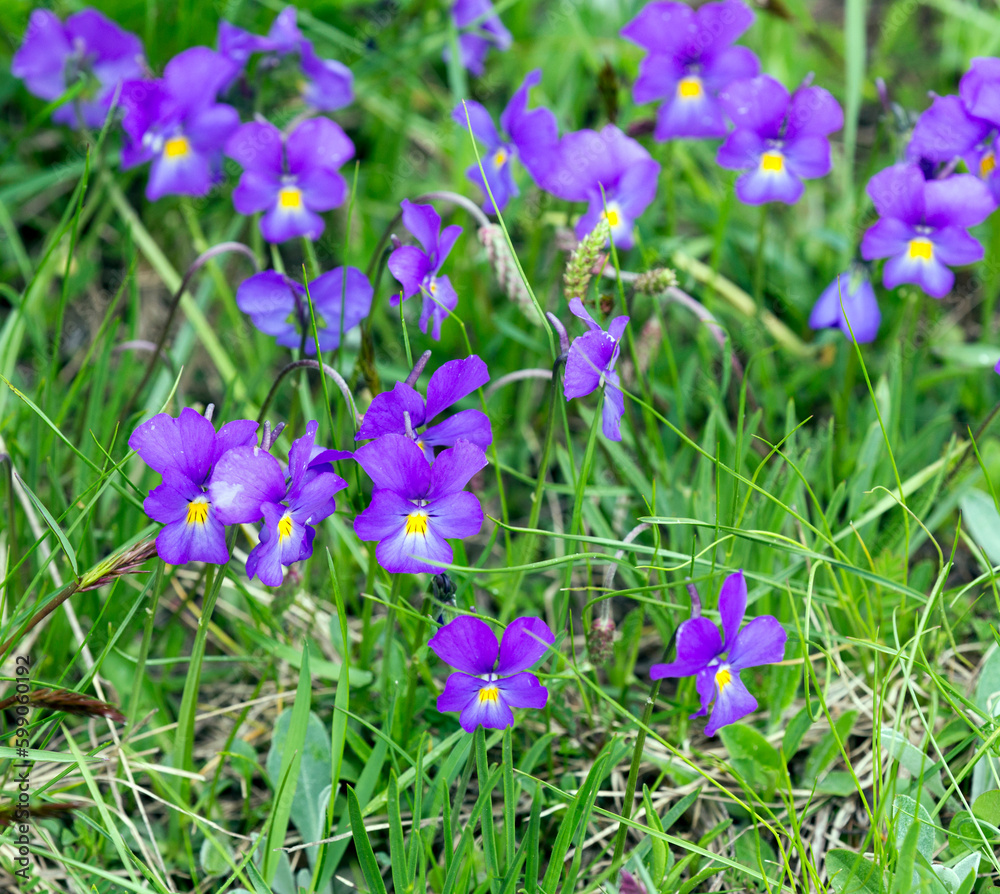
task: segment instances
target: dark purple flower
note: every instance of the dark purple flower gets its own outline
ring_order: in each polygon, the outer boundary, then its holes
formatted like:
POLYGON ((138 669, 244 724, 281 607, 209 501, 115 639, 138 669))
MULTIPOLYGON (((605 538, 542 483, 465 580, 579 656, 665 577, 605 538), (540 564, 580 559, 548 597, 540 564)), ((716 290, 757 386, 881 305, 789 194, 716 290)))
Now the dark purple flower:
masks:
POLYGON ((867 274, 859 265, 836 277, 822 292, 813 308, 808 324, 812 329, 839 328, 847 338, 851 338, 851 330, 856 341, 860 343, 869 343, 875 339, 881 320, 881 314, 873 288, 867 274))
MULTIPOLYGON (((482 168, 498 209, 502 212, 510 198, 518 196, 519 191, 512 174, 512 161, 518 158, 540 186, 544 183, 545 174, 558 145, 558 126, 553 112, 543 107, 528 111, 527 107, 529 90, 540 82, 541 70, 537 68, 526 76, 520 88, 514 93, 500 117, 501 130, 509 137, 505 140, 497 130, 490 115, 480 103, 470 100, 457 106, 452 113, 453 119, 464 128, 471 125, 472 132, 485 150, 481 155, 482 168)), ((483 209, 489 213, 494 211, 478 163, 467 168, 467 176, 481 189, 484 196, 483 209)))
POLYGON ((432 465, 413 440, 403 435, 388 434, 356 450, 353 456, 373 481, 375 487, 371 504, 355 520, 355 532, 363 541, 379 541, 376 551, 377 562, 387 571, 395 573, 440 572, 440 565, 429 562, 450 563, 454 554, 446 538, 465 538, 479 533, 484 516, 478 498, 463 490, 472 476, 487 464, 483 450, 462 437, 440 454, 432 465))
POLYGON ((740 670, 783 661, 787 635, 777 619, 768 615, 755 618, 740 630, 746 611, 747 587, 741 570, 726 577, 720 592, 719 605, 724 637, 720 637, 718 628, 704 617, 691 617, 678 627, 676 642, 677 659, 671 663, 653 665, 650 671, 651 679, 696 676, 696 686, 702 707, 690 717, 706 716, 713 701, 711 716, 705 730, 706 735, 711 736, 721 727, 734 722, 755 711, 758 705, 740 678, 740 670))
POLYGON ((786 88, 771 76, 762 76, 734 82, 720 92, 719 99, 736 126, 718 149, 717 162, 723 168, 746 171, 736 182, 736 194, 743 203, 754 205, 775 201, 792 204, 798 201, 804 190, 803 180, 825 176, 832 169, 831 154, 827 135, 843 127, 843 114, 840 106, 829 92, 820 87, 802 86, 790 97, 786 88))
POLYGON ((226 143, 226 153, 241 164, 244 171, 233 193, 234 208, 242 214, 265 212, 260 221, 261 233, 267 241, 276 243, 302 236, 315 240, 323 233, 324 222, 317 212, 328 211, 343 204, 347 185, 337 169, 354 155, 354 145, 339 126, 328 118, 316 118, 302 122, 287 137, 271 123, 255 121, 242 125, 226 143))
POLYGON ((576 233, 579 239, 591 232, 602 218, 607 219, 615 245, 623 250, 633 246, 633 224, 655 197, 660 166, 638 142, 627 136, 614 125, 608 124, 601 131, 583 130, 567 134, 559 141, 557 161, 543 184, 543 188, 566 200, 589 202, 588 209, 576 224, 576 233))
POLYGON ((313 108, 322 111, 333 111, 350 103, 353 99, 353 75, 349 68, 336 60, 322 59, 317 56, 312 43, 303 37, 297 26, 295 6, 287 6, 276 17, 267 35, 256 35, 239 28, 224 20, 220 21, 218 36, 219 52, 236 62, 241 69, 254 53, 264 53, 280 59, 298 53, 302 78, 299 86, 304 101, 313 108))
POLYGON ((31 93, 47 101, 56 100, 81 77, 90 81, 73 103, 65 104, 53 112, 53 120, 61 124, 99 128, 104 124, 118 86, 127 79, 142 77, 145 63, 141 41, 96 10, 88 8, 69 16, 64 23, 49 10, 37 9, 32 12, 23 42, 11 61, 11 74, 22 79, 31 93))
POLYGON ((127 169, 148 161, 152 162, 145 195, 152 202, 167 194, 205 195, 220 171, 222 152, 227 140, 239 125, 239 115, 232 106, 216 103, 216 94, 232 75, 234 63, 207 47, 193 47, 177 55, 166 64, 162 80, 125 81, 122 88, 121 103, 125 111, 123 125, 127 138, 121 154, 122 167, 127 169))
POLYGON ((564 377, 564 394, 567 400, 588 395, 603 386, 602 431, 609 440, 621 441, 620 421, 624 411, 624 398, 615 366, 620 352, 620 342, 630 317, 620 316, 613 319, 606 332, 589 314, 578 297, 569 302, 570 311, 586 323, 590 331, 574 340, 570 347, 566 362, 564 377))
POLYGON ((162 412, 136 428, 128 442, 149 467, 162 474, 163 482, 151 492, 143 504, 148 517, 165 524, 156 541, 158 555, 169 564, 180 565, 194 560, 224 565, 228 560, 224 526, 206 492, 206 483, 214 467, 226 452, 253 442, 258 423, 248 420, 239 420, 224 424, 217 433, 211 422, 190 408, 184 408, 176 419, 162 412))
MULTIPOLYGON (((479 76, 483 75, 485 58, 490 48, 495 47, 501 51, 506 51, 512 45, 512 36, 495 13, 490 0, 456 0, 451 7, 451 14, 455 27, 461 32, 458 38, 460 61, 461 65, 473 74, 479 76)), ((451 59, 451 47, 445 47, 443 54, 446 63, 451 59)))
POLYGON ((453 446, 459 438, 467 439, 483 450, 493 442, 489 418, 479 410, 468 409, 457 412, 443 421, 418 431, 436 416, 490 380, 487 366, 477 355, 466 358, 447 361, 429 378, 426 400, 407 382, 397 382, 392 391, 377 394, 366 412, 355 440, 375 439, 390 433, 405 435, 414 440, 431 461, 434 457, 434 447, 453 446))
MULTIPOLYGON (((316 343, 312 336, 312 324, 305 287, 277 271, 265 271, 245 279, 237 289, 236 300, 239 308, 250 316, 254 326, 265 334, 275 336, 278 344, 291 348, 300 348, 305 333, 305 350, 308 355, 316 355, 316 343)), ((358 325, 369 313, 373 296, 373 288, 363 273, 355 267, 339 267, 310 281, 308 298, 312 301, 316 321, 319 349, 324 352, 337 348, 341 342, 341 336, 358 325)))
POLYGON ((758 75, 759 59, 747 48, 731 44, 753 24, 754 13, 739 0, 706 3, 696 11, 680 2, 650 2, 620 32, 622 36, 647 49, 650 53, 643 61, 632 93, 637 104, 664 99, 659 109, 655 134, 657 141, 680 137, 704 138, 725 136, 727 129, 726 120, 717 98, 719 92, 733 81, 758 75))
POLYGON ((548 625, 538 617, 520 617, 505 628, 500 644, 489 626, 479 618, 460 616, 439 629, 427 643, 439 658, 458 670, 449 677, 436 705, 440 712, 460 711, 460 724, 465 731, 471 733, 479 726, 489 729, 504 729, 514 724, 512 708, 544 708, 549 692, 529 669, 542 658, 556 638, 548 625))
POLYGON ((293 442, 289 450, 287 473, 277 459, 259 446, 244 446, 227 452, 216 465, 208 486, 208 493, 219 519, 226 524, 256 523, 264 516, 259 543, 248 556, 246 567, 248 578, 256 576, 267 586, 280 586, 283 578, 282 567, 312 556, 315 526, 336 510, 335 494, 348 484, 333 471, 327 459, 342 458, 347 455, 334 451, 318 451, 314 442, 318 424, 310 420, 303 436, 293 442))
POLYGON ((926 181, 918 164, 901 163, 879 172, 868 182, 867 191, 881 217, 864 235, 861 245, 861 255, 867 260, 888 258, 883 271, 883 283, 889 290, 907 282, 919 285, 929 296, 943 298, 953 286, 954 275, 948 266, 970 264, 982 259, 984 253, 981 245, 966 229, 981 222, 994 210, 996 204, 987 186, 972 174, 959 174, 938 180, 926 181))
POLYGON ((419 292, 424 299, 419 324, 422 332, 427 333, 429 323, 433 317, 432 338, 439 340, 442 321, 457 305, 457 294, 447 276, 437 276, 463 227, 453 224, 441 230, 441 219, 432 205, 415 205, 405 198, 401 203, 403 225, 418 241, 423 249, 413 246, 402 246, 393 251, 388 261, 388 267, 402 286, 402 294, 391 296, 390 305, 395 306, 419 292))

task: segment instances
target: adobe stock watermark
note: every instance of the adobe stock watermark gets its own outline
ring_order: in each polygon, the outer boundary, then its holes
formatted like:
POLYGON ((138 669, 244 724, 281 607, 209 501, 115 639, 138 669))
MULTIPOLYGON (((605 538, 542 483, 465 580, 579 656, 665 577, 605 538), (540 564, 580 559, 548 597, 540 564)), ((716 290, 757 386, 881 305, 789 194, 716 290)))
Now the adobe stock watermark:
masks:
POLYGON ((18 793, 14 803, 12 844, 18 851, 14 861, 18 868, 14 872, 20 889, 26 889, 31 881, 32 863, 30 857, 30 774, 32 762, 29 758, 29 740, 28 727, 30 679, 30 657, 18 654, 15 659, 16 691, 14 711, 15 717, 14 745, 17 757, 12 766, 14 779, 17 783, 18 793))

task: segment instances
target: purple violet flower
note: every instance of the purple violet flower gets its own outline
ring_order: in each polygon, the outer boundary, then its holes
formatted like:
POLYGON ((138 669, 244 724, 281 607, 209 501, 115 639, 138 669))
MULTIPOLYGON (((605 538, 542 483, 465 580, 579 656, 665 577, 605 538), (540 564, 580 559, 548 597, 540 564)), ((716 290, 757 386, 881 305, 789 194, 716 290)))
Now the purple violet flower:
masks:
POLYGON ((740 630, 746 612, 747 586, 741 569, 725 579, 718 598, 724 638, 720 637, 718 628, 703 616, 693 617, 681 623, 677 631, 676 644, 677 659, 672 663, 652 665, 650 676, 655 680, 670 677, 684 677, 696 675, 696 687, 701 703, 700 710, 689 716, 693 719, 707 714, 714 699, 710 718, 705 730, 706 735, 713 736, 719 728, 734 722, 756 710, 758 704, 740 678, 740 670, 783 661, 787 635, 777 619, 768 615, 756 617, 740 630))
POLYGON ((227 452, 216 465, 208 486, 208 492, 218 517, 225 524, 255 523, 263 517, 264 524, 260 532, 260 541, 249 554, 246 566, 248 578, 256 576, 267 586, 280 586, 283 578, 282 567, 312 556, 315 526, 336 510, 334 495, 348 484, 334 472, 328 460, 350 455, 336 451, 317 451, 314 441, 318 423, 310 420, 304 436, 295 440, 290 447, 287 475, 278 459, 259 446, 243 446, 227 452))
POLYGON ((821 87, 803 86, 790 96, 786 88, 771 76, 763 75, 753 78, 734 82, 720 92, 719 99, 735 126, 718 150, 716 162, 723 168, 747 172, 736 181, 736 195, 745 204, 756 205, 774 201, 793 204, 801 198, 804 190, 803 180, 825 176, 832 168, 830 147, 827 136, 843 126, 843 110, 830 93, 821 87))
POLYGON ((432 205, 417 205, 404 198, 401 203, 403 225, 418 241, 422 247, 402 246, 394 250, 387 261, 389 269, 402 286, 402 294, 390 297, 390 305, 395 306, 419 292, 424 297, 419 324, 422 332, 427 333, 428 325, 433 317, 432 337, 439 341, 442 321, 457 305, 458 296, 448 276, 437 276, 463 227, 453 224, 441 230, 441 219, 432 205))
MULTIPOLYGON (((483 75, 486 55, 491 47, 495 47, 500 51, 506 51, 512 45, 512 36, 495 13, 490 0, 456 0, 451 7, 451 14, 455 27, 461 32, 458 38, 460 64, 477 77, 483 75)), ((451 46, 446 46, 443 52, 443 57, 446 63, 451 60, 451 46)))
POLYGON ((266 36, 252 34, 224 20, 220 21, 218 36, 219 51, 243 68, 253 53, 264 53, 278 59, 298 53, 300 70, 304 78, 300 79, 300 91, 305 102, 315 110, 330 112, 349 104, 353 99, 353 75, 348 67, 336 60, 322 59, 316 55, 312 42, 303 37, 296 23, 297 12, 294 6, 287 6, 278 14, 266 36))
POLYGON ((119 85, 127 79, 142 77, 145 67, 142 44, 137 36, 123 30, 100 12, 88 8, 69 16, 63 23, 49 10, 37 9, 32 12, 22 44, 11 61, 11 74, 23 80, 31 93, 50 102, 62 96, 70 86, 82 77, 91 81, 73 103, 65 103, 52 114, 56 123, 77 127, 100 128, 104 123, 119 85))
POLYGON ((881 218, 865 232, 861 245, 861 256, 867 260, 888 258, 883 271, 883 284, 890 290, 904 283, 916 284, 932 297, 943 298, 954 285, 954 275, 948 266, 974 263, 985 256, 982 246, 966 229, 981 222, 997 207, 992 195, 984 182, 970 174, 956 174, 943 179, 926 181, 918 164, 901 163, 879 172, 868 183, 867 190, 881 218))
POLYGON ((907 152, 908 159, 915 162, 925 159, 934 162, 947 162, 961 156, 971 172, 987 182, 996 201, 1000 203, 1000 171, 997 167, 997 154, 1000 149, 1000 101, 996 99, 1000 86, 1000 58, 975 58, 960 81, 959 96, 935 97, 930 107, 918 118, 907 152))
POLYGON ((456 669, 449 677, 436 705, 440 712, 460 711, 460 724, 465 731, 471 733, 479 726, 489 729, 504 729, 514 724, 512 708, 544 708, 549 692, 529 669, 542 658, 556 638, 548 625, 538 617, 520 617, 506 627, 498 648, 496 636, 485 622, 476 617, 461 616, 440 628, 427 643, 439 658, 456 669))
POLYGON ((422 432, 417 431, 443 411, 489 381, 487 366, 477 355, 466 358, 447 361, 429 378, 426 400, 407 382, 397 382, 392 391, 377 394, 366 412, 355 440, 375 439, 390 433, 405 435, 415 442, 429 460, 434 461, 434 447, 454 446, 459 438, 464 438, 483 450, 493 442, 489 418, 478 409, 462 410, 434 425, 430 425, 422 432))
POLYGON ((591 232, 602 217, 607 219, 615 245, 623 251, 632 247, 634 222, 645 210, 655 197, 660 166, 638 142, 627 136, 614 125, 608 124, 601 131, 581 130, 567 134, 559 141, 557 161, 543 184, 544 189, 565 200, 589 202, 588 209, 576 224, 576 234, 579 239, 591 232))
POLYGON ((643 59, 633 90, 635 102, 640 104, 663 99, 658 112, 655 138, 662 141, 680 137, 704 138, 725 136, 728 127, 717 97, 720 91, 735 80, 757 76, 760 68, 759 60, 748 48, 731 44, 753 24, 755 14, 740 0, 707 3, 696 11, 680 2, 650 2, 620 32, 623 37, 647 49, 650 54, 643 59))
POLYGON ((227 140, 239 125, 239 115, 232 106, 215 103, 217 93, 232 75, 234 63, 206 47, 193 47, 177 55, 166 64, 162 80, 127 80, 122 87, 121 103, 125 111, 123 125, 127 138, 121 154, 122 168, 128 169, 148 161, 152 162, 145 194, 153 202, 166 194, 205 195, 220 172, 222 152, 227 140))
POLYGON ((875 339, 881 320, 881 312, 869 277, 861 265, 854 265, 851 270, 837 276, 822 292, 814 305, 808 324, 812 329, 839 328, 846 338, 850 339, 852 329, 854 338, 858 343, 869 343, 875 339))
MULTIPOLYGON (((520 194, 512 174, 512 160, 519 159, 539 186, 543 181, 547 167, 558 143, 558 127, 554 114, 545 107, 527 111, 529 90, 540 82, 541 70, 537 68, 526 76, 520 88, 514 93, 500 117, 500 129, 510 137, 505 141, 501 136, 488 112, 480 103, 470 100, 457 106, 452 113, 453 119, 464 128, 471 126, 472 133, 480 142, 485 150, 481 155, 482 168, 499 211, 503 210, 510 199, 520 194)), ((488 213, 495 213, 479 165, 474 163, 466 171, 467 177, 480 188, 484 196, 483 209, 488 213)))
POLYGON ((237 420, 223 425, 217 433, 210 421, 190 408, 184 408, 177 419, 162 412, 136 428, 128 442, 148 466, 161 474, 164 480, 145 498, 144 509, 149 517, 165 525, 156 538, 157 553, 167 564, 182 565, 192 560, 224 565, 229 559, 225 538, 225 528, 206 492, 206 483, 219 460, 228 451, 252 443, 258 426, 251 420, 237 420))
POLYGON ((602 428, 604 436, 610 440, 621 441, 620 421, 624 411, 624 398, 615 366, 620 352, 620 344, 629 316, 618 316, 612 320, 606 332, 590 315, 579 298, 573 298, 569 304, 570 311, 586 323, 590 331, 574 340, 570 346, 564 373, 564 394, 567 400, 588 395, 599 388, 604 387, 604 400, 602 408, 602 428))
POLYGON ((370 506, 355 519, 355 532, 362 541, 378 541, 376 557, 381 567, 392 573, 441 572, 440 565, 428 562, 451 563, 454 551, 446 538, 464 538, 478 534, 484 517, 478 497, 463 490, 471 477, 488 463, 484 451, 466 439, 459 438, 453 447, 442 451, 432 465, 413 440, 403 435, 387 434, 355 451, 354 457, 373 481, 375 487, 370 506))
MULTIPOLYGON (((288 348, 300 348, 305 333, 305 350, 311 357, 316 355, 316 343, 312 336, 312 324, 305 287, 277 271, 263 271, 244 280, 237 289, 236 300, 238 308, 249 315, 254 326, 262 333, 276 337, 277 343, 288 348)), ((373 288, 363 273, 355 267, 339 267, 312 280, 308 285, 316 320, 319 349, 323 352, 335 349, 340 345, 342 335, 357 326, 369 314, 373 296, 373 288)))
POLYGON ((226 153, 242 165, 244 171, 233 193, 234 208, 242 214, 265 212, 260 221, 261 233, 268 242, 279 243, 301 236, 316 240, 324 230, 324 220, 315 212, 328 211, 344 203, 347 185, 337 169, 354 155, 354 145, 339 126, 328 118, 314 118, 300 123, 287 137, 271 123, 255 121, 242 125, 226 143, 226 153))

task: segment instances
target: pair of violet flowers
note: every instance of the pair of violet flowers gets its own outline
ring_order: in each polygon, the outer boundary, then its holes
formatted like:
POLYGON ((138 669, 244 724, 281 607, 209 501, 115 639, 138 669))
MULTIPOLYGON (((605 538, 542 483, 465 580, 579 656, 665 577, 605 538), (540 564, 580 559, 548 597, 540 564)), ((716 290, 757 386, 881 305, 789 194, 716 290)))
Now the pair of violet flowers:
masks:
POLYGON ((436 572, 454 557, 448 539, 471 537, 480 531, 484 517, 478 497, 464 490, 470 479, 488 463, 484 450, 493 441, 488 417, 474 408, 460 411, 433 425, 427 425, 433 418, 489 380, 486 364, 476 356, 445 363, 429 380, 426 400, 418 394, 409 380, 375 397, 356 436, 358 440, 375 439, 356 450, 353 456, 375 484, 371 504, 355 519, 355 532, 364 541, 377 541, 376 558, 383 568, 392 573, 436 572))
POLYGON ((333 470, 331 462, 349 455, 315 446, 316 421, 308 423, 305 435, 292 443, 287 466, 269 453, 270 444, 256 445, 257 422, 239 419, 222 426, 217 433, 210 420, 186 407, 177 418, 161 413, 136 428, 128 443, 150 467, 161 474, 163 481, 148 496, 143 505, 148 517, 165 525, 156 539, 157 552, 166 563, 178 565, 193 561, 224 564, 230 559, 224 533, 226 525, 263 523, 259 541, 248 557, 246 568, 249 579, 256 576, 268 587, 282 584, 282 567, 311 557, 316 525, 336 510, 335 494, 347 485, 333 470))

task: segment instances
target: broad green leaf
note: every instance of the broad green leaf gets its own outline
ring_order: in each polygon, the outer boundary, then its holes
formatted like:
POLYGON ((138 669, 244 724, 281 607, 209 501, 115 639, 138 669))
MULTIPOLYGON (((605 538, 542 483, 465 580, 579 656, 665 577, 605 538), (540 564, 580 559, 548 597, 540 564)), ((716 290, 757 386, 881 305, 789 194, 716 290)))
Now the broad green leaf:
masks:
POLYGON ((769 800, 773 797, 782 772, 783 764, 780 754, 761 734, 751 727, 737 723, 723 727, 720 731, 720 737, 729 752, 731 763, 750 787, 765 801, 769 800))
POLYGON ((903 843, 912 824, 917 820, 920 828, 917 845, 919 852, 928 856, 934 851, 935 836, 932 818, 927 808, 907 795, 897 795, 893 801, 893 825, 896 845, 898 850, 902 849, 903 843))
POLYGON ((826 853, 825 863, 830 882, 836 894, 884 894, 881 870, 869 859, 846 849, 832 849, 826 853))

